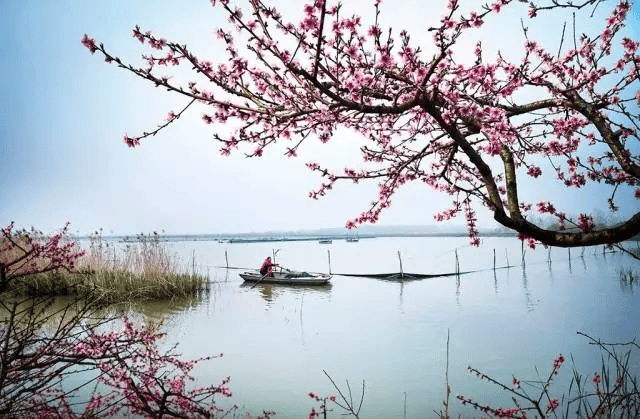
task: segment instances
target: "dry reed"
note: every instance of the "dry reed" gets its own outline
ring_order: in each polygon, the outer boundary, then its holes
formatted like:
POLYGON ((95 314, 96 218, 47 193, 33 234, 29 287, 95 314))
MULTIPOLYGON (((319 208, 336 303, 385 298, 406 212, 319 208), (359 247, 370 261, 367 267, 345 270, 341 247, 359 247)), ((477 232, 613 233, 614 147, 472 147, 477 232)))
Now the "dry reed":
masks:
POLYGON ((78 262, 76 271, 72 273, 58 271, 24 277, 11 284, 13 293, 23 295, 84 295, 88 297, 96 297, 109 303, 136 300, 153 300, 194 295, 207 282, 207 278, 193 269, 189 274, 176 256, 170 254, 157 233, 136 236, 135 240, 122 243, 116 243, 105 240, 99 231, 89 237, 89 248, 86 255, 78 262))

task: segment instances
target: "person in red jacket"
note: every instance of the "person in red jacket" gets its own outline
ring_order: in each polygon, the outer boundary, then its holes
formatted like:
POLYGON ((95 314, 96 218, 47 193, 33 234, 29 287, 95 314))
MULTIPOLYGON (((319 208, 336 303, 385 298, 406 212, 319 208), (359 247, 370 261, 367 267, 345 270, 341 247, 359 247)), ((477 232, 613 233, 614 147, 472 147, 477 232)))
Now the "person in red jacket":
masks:
POLYGON ((264 276, 273 277, 273 267, 278 265, 272 262, 271 257, 267 257, 263 262, 260 268, 260 274, 264 276))

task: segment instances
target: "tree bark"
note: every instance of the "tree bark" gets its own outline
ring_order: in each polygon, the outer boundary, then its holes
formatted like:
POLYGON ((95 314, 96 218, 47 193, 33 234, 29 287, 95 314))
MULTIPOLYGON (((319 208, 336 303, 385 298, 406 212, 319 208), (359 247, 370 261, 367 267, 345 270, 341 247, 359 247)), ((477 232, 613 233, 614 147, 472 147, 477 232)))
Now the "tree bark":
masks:
POLYGON ((582 231, 578 232, 556 231, 543 229, 523 219, 519 220, 515 220, 499 210, 494 213, 494 218, 497 222, 506 227, 533 238, 549 246, 566 247, 574 247, 600 245, 604 244, 609 245, 627 240, 640 233, 640 211, 631 217, 625 222, 617 226, 586 232, 582 231))

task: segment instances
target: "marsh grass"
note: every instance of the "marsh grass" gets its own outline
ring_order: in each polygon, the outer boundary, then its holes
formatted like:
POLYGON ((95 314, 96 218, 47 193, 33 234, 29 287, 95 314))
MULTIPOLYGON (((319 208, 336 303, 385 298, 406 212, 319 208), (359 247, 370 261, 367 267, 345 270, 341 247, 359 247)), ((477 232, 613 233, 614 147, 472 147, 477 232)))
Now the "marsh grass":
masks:
POLYGON ((71 273, 59 271, 27 276, 14 281, 11 288, 14 294, 35 296, 52 295, 79 295, 99 299, 104 302, 111 303, 136 300, 156 300, 195 295, 207 281, 206 277, 197 272, 193 263, 187 267, 175 256, 170 254, 157 233, 146 235, 140 234, 133 240, 122 243, 111 243, 103 239, 101 232, 97 232, 89 237, 89 248, 86 255, 78 262, 76 271, 71 273))

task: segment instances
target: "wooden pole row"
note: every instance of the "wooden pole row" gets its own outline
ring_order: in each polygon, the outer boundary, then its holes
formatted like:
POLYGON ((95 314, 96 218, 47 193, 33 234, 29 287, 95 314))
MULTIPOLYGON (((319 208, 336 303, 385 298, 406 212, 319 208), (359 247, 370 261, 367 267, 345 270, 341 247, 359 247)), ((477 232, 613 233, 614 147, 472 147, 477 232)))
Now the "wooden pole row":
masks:
MULTIPOLYGON (((457 247, 454 252, 455 254, 455 271, 456 275, 460 275, 460 260, 457 247)), ((401 279, 405 278, 401 253, 401 252, 397 251, 401 279)), ((522 242, 521 249, 522 265, 524 266, 526 262, 526 250, 524 247, 524 242, 522 242)), ((497 270, 497 262, 496 249, 493 247, 493 270, 497 270)), ((329 248, 327 250, 329 274, 332 274, 331 259, 331 253, 329 248)), ((229 262, 228 251, 225 249, 225 266, 228 270, 230 267, 229 262)), ((506 267, 509 268, 511 267, 509 260, 507 248, 505 248, 506 267)), ((547 261, 550 265, 552 260, 551 255, 551 250, 549 247, 547 257, 547 261)), ((277 253, 280 249, 273 249, 273 256, 274 264, 277 253)), ((568 255, 569 263, 571 263, 571 248, 568 248, 568 255)), ((580 257, 584 259, 585 248, 583 246, 580 257)), ((603 245, 602 250, 604 256, 606 250, 606 246, 603 245)), ((638 248, 640 249, 640 243, 637 243, 638 248)))
POLYGON ((493 269, 495 273, 496 267, 496 252, 494 247, 493 252, 493 269))

